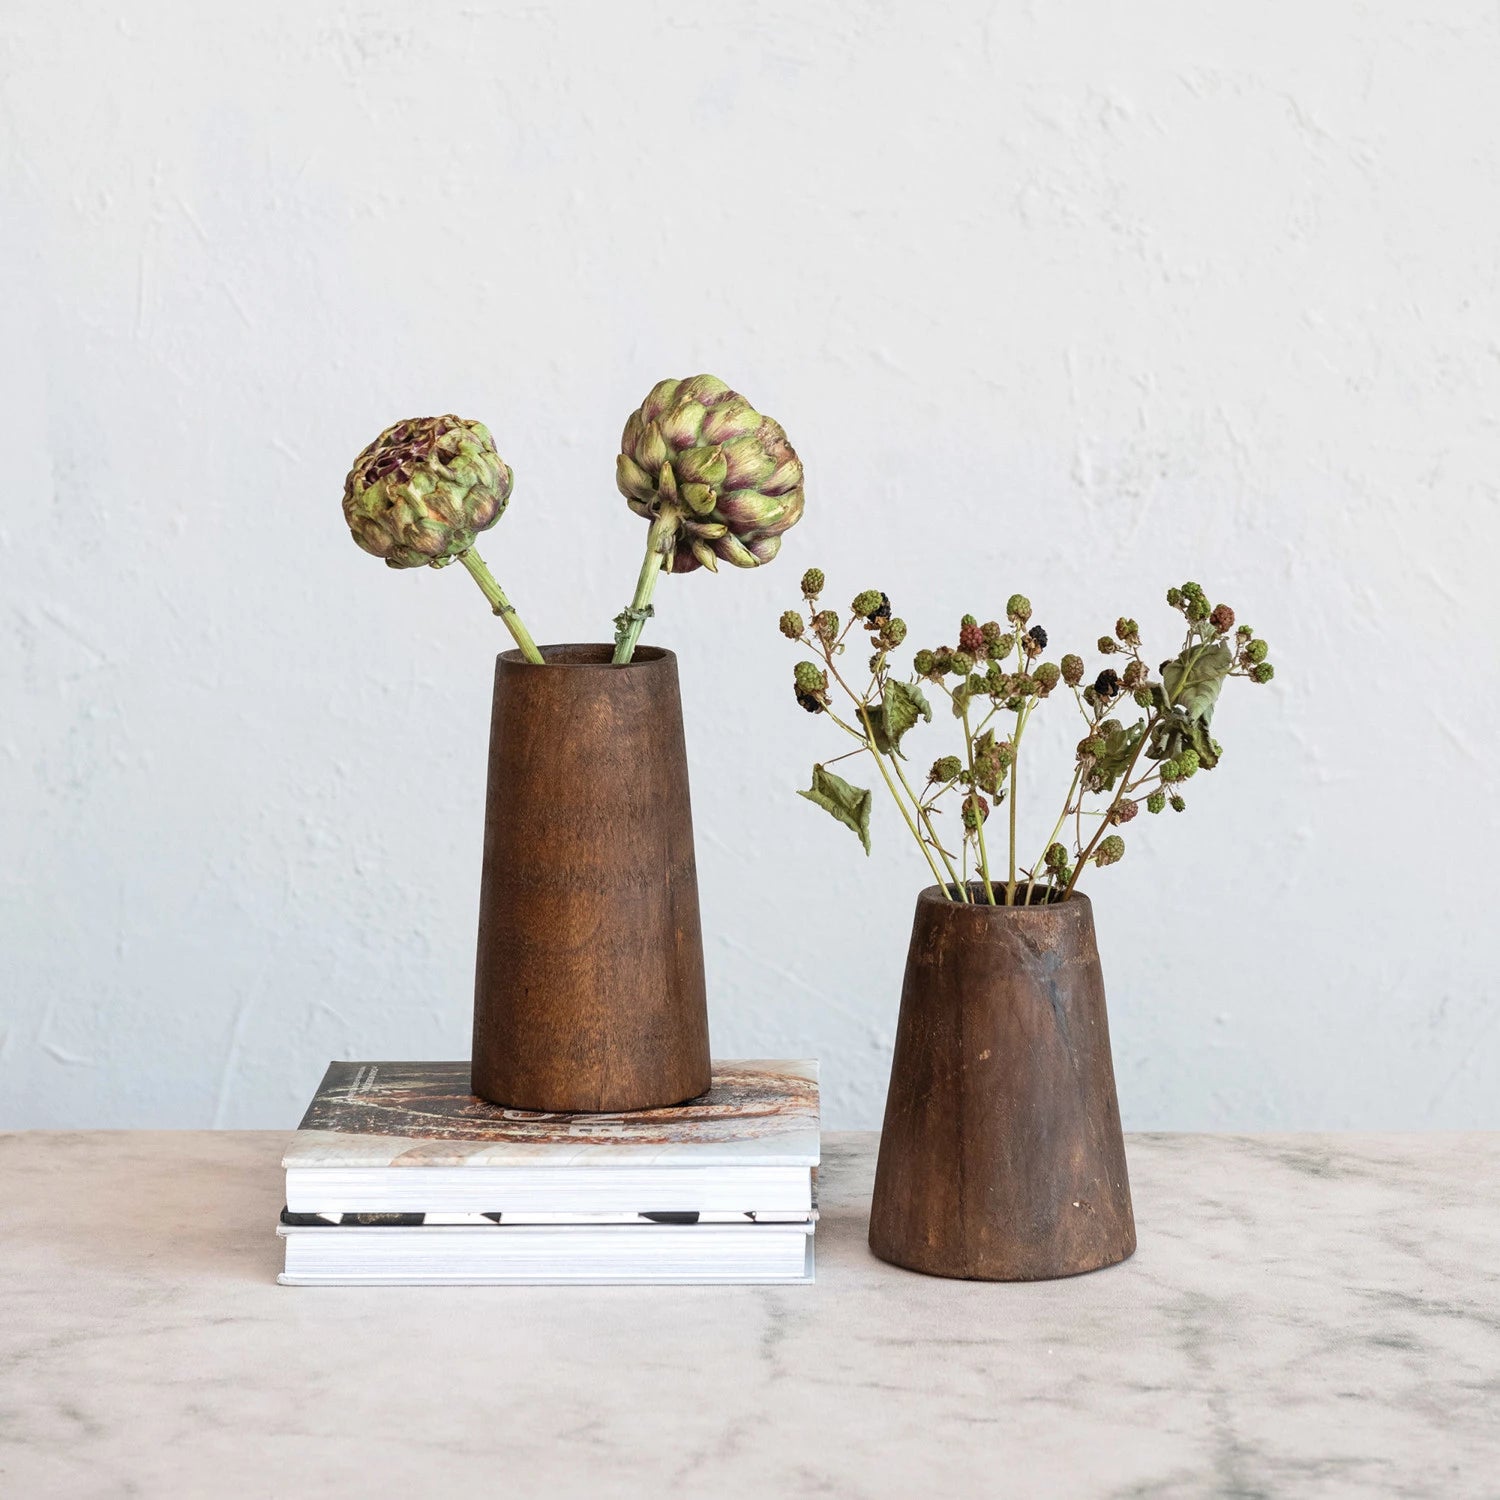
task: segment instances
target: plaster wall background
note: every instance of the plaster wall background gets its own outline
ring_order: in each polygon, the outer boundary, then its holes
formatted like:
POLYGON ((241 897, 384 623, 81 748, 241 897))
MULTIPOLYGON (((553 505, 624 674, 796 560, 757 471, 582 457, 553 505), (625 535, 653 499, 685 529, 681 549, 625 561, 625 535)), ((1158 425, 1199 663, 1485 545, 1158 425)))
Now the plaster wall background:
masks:
MULTIPOLYGON (((926 871, 890 809, 878 809, 875 859, 793 792, 831 742, 790 700, 791 649, 774 626, 806 565, 823 565, 838 603, 874 584, 928 640, 1027 591, 1060 650, 1132 613, 1167 653, 1166 585, 1195 577, 1269 637, 1281 675, 1264 691, 1232 683, 1215 725, 1229 753, 1180 818, 1133 825, 1124 864, 1093 876, 1124 1116, 1129 1128, 1500 1127, 1496 804, 1486 770, 1500 736, 1493 553, 1500 540, 1499 11, 1484 3, 944 5, 771 0, 721 16, 669 4, 76 4, 10 0, 0 15, 0 406, 7 479, 0 501, 0 1125, 291 1125, 329 1057, 462 1056, 467 1048, 491 656, 507 642, 460 571, 391 574, 350 543, 337 504, 348 461, 396 417, 450 409, 488 421, 519 478, 515 501, 483 550, 541 640, 605 638, 634 581, 644 530, 612 488, 621 421, 659 376, 714 370, 784 422, 808 467, 809 512, 771 568, 664 582, 648 638, 681 654, 716 1051, 822 1057, 830 1127, 879 1123, 912 899, 926 871)), ((1049 732, 1056 788, 1024 811, 1040 842, 1077 733, 1059 705, 1049 732)))

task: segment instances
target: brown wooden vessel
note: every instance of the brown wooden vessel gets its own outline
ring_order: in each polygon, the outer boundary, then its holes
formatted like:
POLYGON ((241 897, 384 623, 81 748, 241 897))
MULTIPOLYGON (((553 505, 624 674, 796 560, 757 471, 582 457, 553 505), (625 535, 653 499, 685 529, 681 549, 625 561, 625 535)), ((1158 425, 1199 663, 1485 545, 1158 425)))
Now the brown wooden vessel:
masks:
POLYGON ((471 1079, 475 1093, 495 1103, 528 1110, 612 1112, 674 1105, 709 1089, 709 1044, 693 833, 676 658, 667 649, 640 647, 630 665, 611 666, 612 646, 587 644, 544 647, 545 665, 530 664, 515 650, 496 658, 476 973, 471 1079))
POLYGON ((876 1256, 931 1275, 988 1280, 1031 1280, 1075 1275, 1122 1261, 1134 1251, 1136 1239, 1091 906, 1083 896, 1045 905, 1004 907, 948 901, 935 885, 919 894, 907 963, 868 1237, 876 1256))

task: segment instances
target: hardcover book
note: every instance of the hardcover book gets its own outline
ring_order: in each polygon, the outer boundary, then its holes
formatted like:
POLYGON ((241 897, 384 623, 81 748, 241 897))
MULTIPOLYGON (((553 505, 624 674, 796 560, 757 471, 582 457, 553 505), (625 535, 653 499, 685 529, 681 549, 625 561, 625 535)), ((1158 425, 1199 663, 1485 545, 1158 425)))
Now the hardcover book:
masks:
POLYGON ((715 1063, 709 1092, 675 1107, 622 1114, 554 1114, 500 1108, 471 1093, 467 1062, 333 1062, 284 1157, 289 1212, 324 1214, 403 1212, 553 1215, 698 1213, 805 1215, 811 1211, 812 1173, 819 1159, 818 1083, 816 1062, 759 1060, 715 1063))

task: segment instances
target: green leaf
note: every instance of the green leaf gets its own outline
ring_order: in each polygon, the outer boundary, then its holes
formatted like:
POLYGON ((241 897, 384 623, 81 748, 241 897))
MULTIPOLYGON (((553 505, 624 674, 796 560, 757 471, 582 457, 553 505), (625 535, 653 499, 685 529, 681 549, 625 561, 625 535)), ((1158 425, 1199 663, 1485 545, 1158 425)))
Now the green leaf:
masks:
POLYGON ((869 828, 873 799, 870 790, 854 787, 821 765, 814 765, 811 789, 798 791, 798 795, 816 804, 858 835, 867 855, 871 852, 869 828))
POLYGON ((1170 701, 1158 704, 1162 716, 1154 723, 1147 755, 1153 759, 1175 758, 1185 748, 1194 748, 1204 769, 1213 769, 1219 758, 1208 730, 1219 694, 1234 660, 1227 643, 1218 642, 1195 653, 1195 648, 1188 648, 1179 657, 1165 664, 1162 670, 1164 698, 1170 701))
POLYGON ((1233 656, 1227 643, 1221 641, 1205 648, 1190 648, 1162 668, 1163 685, 1172 703, 1182 709, 1190 719, 1199 720, 1206 726, 1210 723, 1216 702, 1225 680, 1233 664, 1233 656))
POLYGON ((1145 732, 1145 721, 1141 720, 1128 728, 1121 727, 1110 732, 1104 736, 1105 748, 1095 761, 1092 774, 1098 781, 1100 790, 1110 790, 1115 782, 1127 769, 1145 732))
POLYGON ((882 704, 867 707, 873 739, 878 752, 886 754, 900 754, 900 742, 905 733, 921 718, 928 722, 932 721, 932 708, 919 686, 889 679, 885 685, 882 704))

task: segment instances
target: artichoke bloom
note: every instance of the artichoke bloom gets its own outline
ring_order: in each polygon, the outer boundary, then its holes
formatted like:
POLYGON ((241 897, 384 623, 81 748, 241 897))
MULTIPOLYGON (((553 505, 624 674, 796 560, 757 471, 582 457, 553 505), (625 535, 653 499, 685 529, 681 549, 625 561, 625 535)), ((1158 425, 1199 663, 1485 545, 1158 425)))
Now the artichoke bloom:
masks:
POLYGON ((772 560, 780 548, 782 535, 802 517, 804 502, 802 465, 780 424, 756 411, 745 398, 711 375, 659 382, 625 424, 617 467, 617 485, 633 511, 663 527, 665 571, 683 573, 704 566, 716 571, 719 559, 747 569, 772 560))
POLYGON ((543 658, 511 602, 473 547, 478 534, 495 525, 506 508, 513 486, 513 472, 500 457, 486 426, 451 415, 404 420, 386 429, 360 453, 345 480, 343 514, 357 544, 393 568, 442 567, 459 558, 515 640, 526 660, 541 665, 543 658))
POLYGON ((402 421, 385 430, 360 453, 346 479, 342 511, 358 546, 395 568, 442 567, 472 547, 478 534, 497 523, 510 498, 514 474, 497 453, 490 433, 484 424, 450 415, 402 421))

